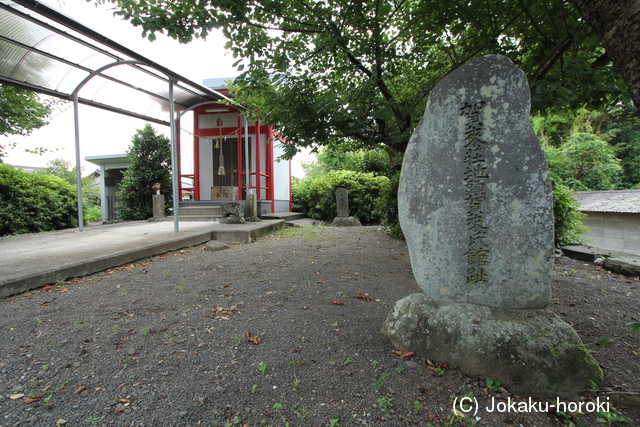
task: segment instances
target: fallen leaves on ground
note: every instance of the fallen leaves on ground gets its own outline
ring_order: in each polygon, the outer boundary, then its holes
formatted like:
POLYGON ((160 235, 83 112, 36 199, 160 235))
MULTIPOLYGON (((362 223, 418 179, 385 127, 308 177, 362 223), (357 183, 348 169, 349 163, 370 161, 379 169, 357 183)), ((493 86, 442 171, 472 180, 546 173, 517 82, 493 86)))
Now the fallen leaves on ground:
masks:
POLYGON ((372 299, 368 294, 364 293, 357 293, 356 296, 356 298, 365 300, 366 301, 370 301, 372 299))
POLYGON ((332 304, 339 305, 347 305, 349 304, 343 301, 338 300, 334 300, 330 302, 334 303, 332 304))
POLYGON ((260 344, 261 340, 262 339, 258 336, 253 336, 250 331, 245 334, 245 337, 247 337, 247 341, 252 343, 252 344, 256 345, 260 344))
POLYGON ((217 320, 230 320, 229 315, 235 314, 239 312, 237 309, 233 309, 227 308, 220 306, 216 306, 211 309, 212 313, 208 313, 201 315, 204 317, 209 317, 213 318, 217 320))

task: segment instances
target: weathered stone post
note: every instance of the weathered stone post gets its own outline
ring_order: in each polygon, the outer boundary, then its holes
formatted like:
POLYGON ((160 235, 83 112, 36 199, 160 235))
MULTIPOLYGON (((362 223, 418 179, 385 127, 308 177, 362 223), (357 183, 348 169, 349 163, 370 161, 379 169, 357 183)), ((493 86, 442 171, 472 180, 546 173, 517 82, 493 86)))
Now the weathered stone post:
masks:
POLYGON ((156 195, 152 195, 152 199, 153 219, 158 219, 165 218, 165 200, 164 195, 160 194, 160 190, 161 186, 160 183, 155 183, 151 188, 156 191, 156 195))
POLYGON ((256 222, 260 221, 258 214, 257 198, 256 194, 246 194, 245 211, 245 220, 251 222, 256 222))
POLYGON ((395 345, 435 361, 455 363, 467 374, 484 378, 497 378, 511 393, 541 397, 571 397, 589 386, 589 380, 602 385, 603 374, 573 329, 547 307, 551 297, 550 283, 554 260, 552 194, 548 169, 542 148, 529 123, 530 95, 526 75, 506 57, 489 55, 470 62, 443 78, 430 93, 424 117, 415 130, 405 153, 398 195, 399 220, 406 239, 415 279, 424 292, 410 295, 397 302, 381 329, 395 345))
POLYGON ((361 226, 360 222, 357 218, 349 216, 349 208, 348 191, 344 188, 337 188, 335 192, 336 196, 337 213, 337 217, 332 221, 332 226, 361 226))

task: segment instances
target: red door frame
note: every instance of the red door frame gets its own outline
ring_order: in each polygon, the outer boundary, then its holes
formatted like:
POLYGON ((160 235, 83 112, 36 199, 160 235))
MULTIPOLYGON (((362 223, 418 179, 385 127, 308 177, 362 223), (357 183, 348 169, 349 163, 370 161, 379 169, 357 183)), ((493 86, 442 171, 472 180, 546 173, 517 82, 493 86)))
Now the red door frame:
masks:
MULTIPOLYGON (((243 160, 244 154, 244 129, 243 117, 237 109, 227 105, 211 103, 194 109, 193 164, 194 174, 181 175, 180 165, 178 166, 180 195, 185 190, 193 190, 194 201, 201 201, 200 170, 200 164, 199 160, 200 154, 199 145, 200 137, 207 136, 220 136, 230 134, 235 130, 237 135, 238 169, 238 199, 243 201, 248 181, 249 189, 254 187, 259 199, 263 189, 266 193, 264 197, 272 202, 272 213, 275 212, 274 164, 274 140, 279 139, 272 129, 268 126, 261 124, 260 120, 256 120, 253 129, 254 133, 253 144, 255 148, 255 172, 249 173, 249 180, 246 179, 247 173, 244 169, 245 164, 243 160), (204 111, 213 108, 225 108, 237 114, 237 128, 218 128, 200 129, 198 125, 199 116, 206 114, 216 114, 204 111), (261 164, 262 150, 261 134, 266 135, 265 153, 265 169, 263 173, 261 164), (182 177, 193 179, 193 187, 182 187, 182 177), (255 185, 251 185, 251 175, 255 176, 255 185), (262 178, 266 179, 263 187, 262 178)), ((291 193, 291 164, 289 160, 289 185, 291 193)), ((180 140, 178 135, 177 143, 178 153, 180 153, 180 140)), ((291 195, 290 196, 289 204, 291 209, 291 195)))

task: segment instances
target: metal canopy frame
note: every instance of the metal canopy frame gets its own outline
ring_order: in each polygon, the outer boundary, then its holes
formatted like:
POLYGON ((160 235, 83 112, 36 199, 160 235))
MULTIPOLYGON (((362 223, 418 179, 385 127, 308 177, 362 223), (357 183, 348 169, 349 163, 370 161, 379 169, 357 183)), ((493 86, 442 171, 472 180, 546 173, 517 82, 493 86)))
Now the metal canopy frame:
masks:
MULTIPOLYGON (((80 159, 79 103, 170 127, 173 182, 174 231, 179 232, 178 211, 178 157, 177 148, 176 121, 179 116, 205 102, 232 102, 229 98, 222 94, 190 80, 152 61, 80 23, 47 5, 35 0, 0 0, 0 83, 14 86, 74 102, 74 114, 79 232, 85 228, 83 219, 80 159)), ((242 106, 234 105, 241 110, 246 110, 242 106)))

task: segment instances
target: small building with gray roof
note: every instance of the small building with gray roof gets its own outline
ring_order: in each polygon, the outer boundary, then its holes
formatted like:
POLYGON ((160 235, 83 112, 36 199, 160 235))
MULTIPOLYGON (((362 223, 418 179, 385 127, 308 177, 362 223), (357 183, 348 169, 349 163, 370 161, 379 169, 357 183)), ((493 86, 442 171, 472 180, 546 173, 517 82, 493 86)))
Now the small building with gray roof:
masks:
POLYGON ((588 216, 582 223, 590 229, 584 237, 591 239, 590 245, 606 249, 635 254, 640 254, 640 190, 618 190, 616 191, 579 191, 575 193, 580 206, 579 210, 588 216))

